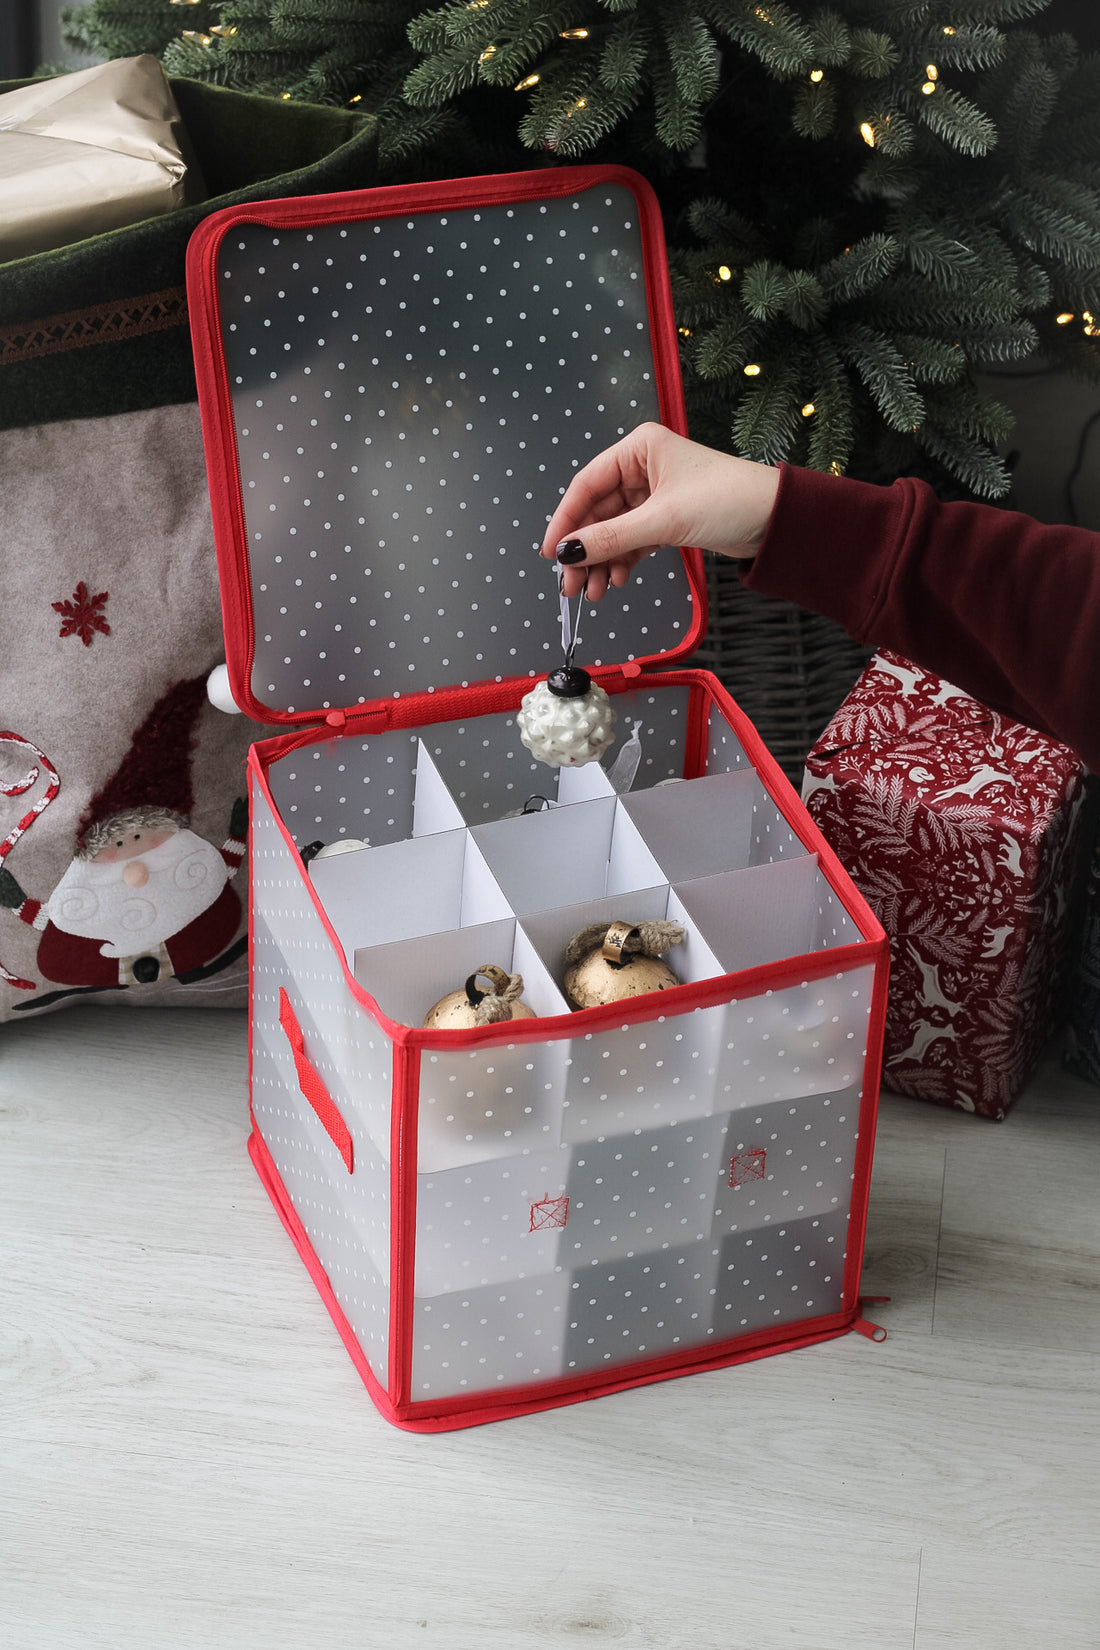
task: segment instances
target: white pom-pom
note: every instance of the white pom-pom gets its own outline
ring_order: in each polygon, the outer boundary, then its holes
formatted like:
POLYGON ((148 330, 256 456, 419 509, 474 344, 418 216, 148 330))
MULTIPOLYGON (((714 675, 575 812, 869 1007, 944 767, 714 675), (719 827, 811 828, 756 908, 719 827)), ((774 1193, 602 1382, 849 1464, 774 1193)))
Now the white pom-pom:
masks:
POLYGON ((215 667, 209 674, 206 685, 208 699, 216 708, 228 714, 240 714, 240 707, 235 703, 230 689, 227 665, 223 663, 215 667))

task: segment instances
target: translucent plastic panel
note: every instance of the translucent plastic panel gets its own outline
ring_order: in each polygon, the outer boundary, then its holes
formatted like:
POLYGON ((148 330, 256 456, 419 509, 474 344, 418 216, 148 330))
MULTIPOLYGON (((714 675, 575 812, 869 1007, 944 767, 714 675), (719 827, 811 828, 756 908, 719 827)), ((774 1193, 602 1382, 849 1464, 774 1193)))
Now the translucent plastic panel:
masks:
POLYGON ((392 1078, 392 1046, 388 1037, 351 995, 339 959, 311 901, 300 864, 278 833, 263 798, 255 794, 252 808, 253 940, 252 994, 254 1022, 279 1037, 279 991, 286 987, 306 1038, 309 1056, 353 1133, 365 1128, 381 1155, 389 1155, 392 1078))
MULTIPOLYGON (((600 185, 577 198, 452 210, 303 229, 242 225, 221 244, 219 294, 239 449, 257 631, 253 687, 260 701, 304 710, 437 685, 550 669, 560 656, 554 581, 532 551, 573 470, 637 423, 658 413, 636 206, 628 190, 600 185)), ((686 578, 677 558, 660 556, 638 571, 627 600, 586 611, 583 658, 610 661, 661 652, 685 636, 691 620, 686 578)))
POLYGON ((411 1397, 415 1400, 483 1393, 561 1376, 566 1317, 569 1294, 569 1275, 559 1272, 415 1301, 414 1314, 411 1397))
POLYGON ((562 1098, 570 1043, 562 1041, 448 1050, 425 1050, 420 1061, 419 1164, 423 1174, 477 1162, 545 1149, 560 1139, 562 1098))
POLYGON ((709 1116, 712 1110, 719 1038, 722 1034, 724 1009, 720 1007, 674 1016, 659 1016, 645 1023, 573 1039, 562 1123, 562 1138, 571 1142, 598 1140, 709 1116))
POLYGON ((604 1370, 617 1364, 703 1344, 710 1336, 716 1288, 718 1258, 714 1247, 708 1242, 600 1262, 572 1274, 564 1363, 567 1372, 604 1370))
POLYGON ((543 1148, 521 1155, 418 1176, 417 1193, 415 1294, 426 1296, 547 1273, 557 1265, 559 1241, 571 1216, 571 1204, 565 1203, 568 1154, 563 1148, 543 1148))
POLYGON ((573 1148, 567 1182, 568 1218, 561 1245, 561 1260, 575 1267, 599 1260, 643 1254, 706 1239, 710 1232, 717 1188, 725 1174, 725 1119, 703 1117, 692 1122, 586 1142, 573 1148))
POLYGON ((802 855, 677 884, 674 892, 720 962, 722 972, 734 973, 848 943, 859 937, 857 931, 843 911, 818 868, 816 855, 802 855))
POLYGON ((787 1221, 763 1231, 739 1232, 725 1238, 718 1248, 718 1289, 713 1321, 722 1338, 834 1313, 843 1308, 843 1283, 848 1227, 847 1210, 832 1214, 787 1221))
POLYGON ((863 1075, 874 973, 872 967, 864 967, 729 1003, 717 1049, 716 1109, 723 1110, 805 1095, 837 1092, 859 1084, 863 1075))
POLYGON ((339 1153, 299 1091, 292 1062, 269 1031, 255 1031, 252 1046, 252 1090, 255 1121, 308 1238, 378 1380, 387 1381, 389 1302, 389 1176, 384 1164, 363 1136, 356 1144, 355 1176, 349 1176, 339 1153))
POLYGON ((857 1141, 860 1103, 858 1090, 852 1088, 839 1094, 812 1096, 739 1110, 724 1121, 723 1138, 718 1149, 719 1169, 715 1182, 713 1236, 745 1230, 808 1215, 829 1213, 849 1205, 857 1141))

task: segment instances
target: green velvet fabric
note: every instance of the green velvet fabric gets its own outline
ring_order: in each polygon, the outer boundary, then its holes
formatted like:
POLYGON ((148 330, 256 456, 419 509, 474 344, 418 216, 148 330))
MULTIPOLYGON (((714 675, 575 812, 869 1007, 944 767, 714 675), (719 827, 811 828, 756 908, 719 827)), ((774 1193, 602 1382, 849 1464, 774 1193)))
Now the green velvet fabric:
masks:
MULTIPOLYGON (((105 416, 191 400, 196 395, 189 329, 183 312, 174 326, 141 334, 15 360, 12 339, 29 323, 184 286, 185 247, 197 223, 215 209, 248 201, 370 187, 376 183, 376 129, 372 118, 335 108, 292 103, 183 79, 172 79, 171 86, 199 163, 209 196, 203 203, 30 257, 0 263, 0 429, 66 419, 105 416)), ((0 94, 28 82, 0 82, 0 94)))

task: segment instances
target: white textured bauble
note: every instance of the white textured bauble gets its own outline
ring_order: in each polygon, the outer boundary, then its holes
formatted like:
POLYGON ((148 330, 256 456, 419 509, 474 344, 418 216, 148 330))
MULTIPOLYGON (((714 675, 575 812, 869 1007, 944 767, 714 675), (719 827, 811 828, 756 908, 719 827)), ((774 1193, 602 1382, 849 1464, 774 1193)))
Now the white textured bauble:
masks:
POLYGON ((523 699, 517 719, 521 740, 537 759, 553 767, 578 766, 599 760, 612 742, 614 735, 615 713, 607 693, 592 681, 582 696, 562 697, 552 692, 545 681, 541 681, 523 699))
POLYGON ((214 707, 228 714, 240 714, 240 708, 233 699, 229 684, 228 668, 224 663, 216 666, 211 670, 207 680, 207 697, 214 707))

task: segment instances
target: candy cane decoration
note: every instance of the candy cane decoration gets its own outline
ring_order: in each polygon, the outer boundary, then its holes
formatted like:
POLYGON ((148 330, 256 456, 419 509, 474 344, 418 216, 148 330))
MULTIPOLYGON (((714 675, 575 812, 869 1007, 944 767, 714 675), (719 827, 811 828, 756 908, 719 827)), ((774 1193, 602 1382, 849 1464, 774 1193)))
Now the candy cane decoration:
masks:
MULTIPOLYGON (((11 797, 24 795, 37 783, 43 771, 49 776, 48 787, 0 844, 0 865, 36 819, 59 793, 60 779, 58 773, 44 753, 30 741, 12 732, 0 731, 0 743, 14 744, 31 753, 36 761, 23 779, 10 783, 0 782, 0 795, 11 797)), ((0 978, 18 989, 35 990, 35 982, 12 975, 0 962, 0 978)))

